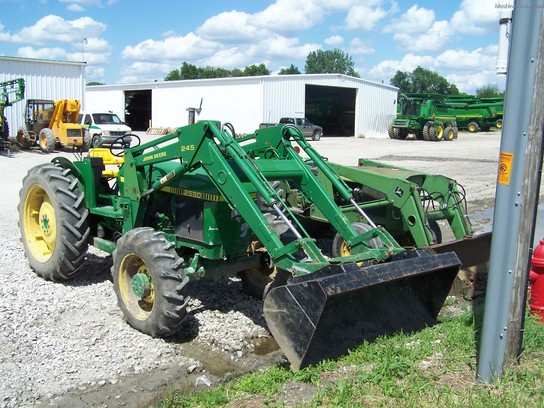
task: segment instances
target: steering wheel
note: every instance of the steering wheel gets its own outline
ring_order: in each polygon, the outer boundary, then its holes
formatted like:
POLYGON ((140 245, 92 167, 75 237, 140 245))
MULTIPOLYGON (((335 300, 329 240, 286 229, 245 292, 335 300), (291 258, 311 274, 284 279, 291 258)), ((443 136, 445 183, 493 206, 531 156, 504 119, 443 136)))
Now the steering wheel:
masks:
POLYGON ((109 148, 110 152, 113 156, 119 157, 124 155, 124 150, 131 147, 136 147, 141 144, 141 140, 139 136, 134 134, 129 133, 118 137, 112 141, 109 148), (124 139, 128 137, 132 138, 130 142, 124 139), (137 143, 133 144, 133 142, 135 139, 137 143))

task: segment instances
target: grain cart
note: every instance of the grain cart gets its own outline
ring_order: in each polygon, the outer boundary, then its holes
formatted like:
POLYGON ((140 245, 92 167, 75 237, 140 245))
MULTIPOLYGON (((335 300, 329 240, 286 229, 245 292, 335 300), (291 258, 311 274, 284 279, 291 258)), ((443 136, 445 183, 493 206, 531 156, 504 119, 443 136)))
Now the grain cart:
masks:
POLYGON ((24 114, 25 125, 18 130, 16 137, 17 142, 23 149, 28 149, 34 146, 38 146, 43 152, 48 153, 52 152, 56 146, 62 147, 71 146, 77 149, 87 151, 91 141, 89 132, 84 126, 78 123, 78 117, 80 110, 80 101, 63 99, 55 102, 51 100, 29 99, 26 104, 25 115, 24 114))
POLYGON ((126 320, 133 327, 152 336, 168 336, 178 331, 187 313, 186 285, 193 279, 239 274, 246 289, 264 298, 263 313, 270 331, 295 369, 340 355, 359 343, 388 333, 418 330, 433 324, 459 269, 459 258, 452 252, 437 254, 430 250, 407 250, 397 243, 386 230, 373 224, 356 202, 352 190, 294 126, 265 128, 237 140, 230 124, 220 128, 212 121, 203 121, 183 127, 150 142, 117 151, 115 147, 91 149, 89 154, 74 161, 60 157, 30 170, 20 191, 19 222, 23 245, 31 266, 38 275, 48 280, 63 281, 74 277, 82 266, 89 243, 112 254, 114 289, 126 320), (336 257, 325 256, 302 223, 292 212, 274 185, 277 181, 299 185, 300 193, 311 199, 337 233, 337 241, 350 250, 348 254, 336 257), (366 222, 354 225, 323 189, 320 181, 298 153, 294 144, 298 144, 333 185, 336 192, 353 205, 366 222))
POLYGON ((24 99, 24 94, 25 84, 24 79, 20 78, 0 83, 0 150, 9 150, 10 143, 9 142, 9 125, 4 113, 4 108, 11 106, 15 103, 24 99))

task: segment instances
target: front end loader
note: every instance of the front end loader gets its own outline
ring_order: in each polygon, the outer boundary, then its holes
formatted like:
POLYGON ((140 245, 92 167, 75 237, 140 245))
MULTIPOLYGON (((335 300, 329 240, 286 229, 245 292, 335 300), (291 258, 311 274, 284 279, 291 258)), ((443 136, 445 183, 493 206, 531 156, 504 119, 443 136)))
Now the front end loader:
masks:
POLYGON ((186 285, 195 279, 239 275, 247 292, 264 299, 263 313, 269 329, 295 370, 340 355, 363 341, 394 332, 419 330, 434 323, 460 266, 459 258, 452 251, 438 254, 430 249, 408 250, 401 245, 382 227, 375 224, 356 201, 353 190, 334 169, 305 139, 297 128, 290 126, 260 129, 251 135, 236 139, 233 127, 229 123, 220 129, 214 121, 201 121, 146 143, 126 148, 115 143, 109 148, 96 148, 73 162, 61 156, 30 170, 20 191, 19 220, 22 240, 30 265, 39 276, 56 282, 70 279, 80 270, 89 243, 112 254, 114 289, 126 320, 133 327, 152 336, 168 336, 178 331, 187 313, 186 285), (335 256, 326 255, 277 188, 277 183, 288 183, 315 206, 335 232, 335 241, 345 250, 335 256), (351 220, 324 188, 320 180, 295 147, 301 148, 335 190, 362 217, 356 222, 351 220))
POLYGON ((88 150, 91 140, 88 130, 82 125, 78 123, 78 117, 80 110, 80 101, 62 99, 57 101, 37 99, 30 99, 26 101, 26 107, 24 116, 25 124, 17 130, 16 141, 22 149, 28 149, 34 146, 38 146, 44 153, 50 153, 54 151, 55 147, 71 147, 76 150, 84 151, 88 150))

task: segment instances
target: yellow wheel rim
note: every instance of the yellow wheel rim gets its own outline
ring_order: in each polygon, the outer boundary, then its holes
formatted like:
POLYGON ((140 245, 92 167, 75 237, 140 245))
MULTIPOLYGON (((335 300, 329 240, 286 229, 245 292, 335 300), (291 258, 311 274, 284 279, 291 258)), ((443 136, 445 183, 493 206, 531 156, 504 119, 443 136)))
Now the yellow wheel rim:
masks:
POLYGON ((126 255, 121 262, 119 268, 119 280, 118 284, 123 302, 132 316, 139 320, 144 320, 148 318, 152 311, 154 304, 154 285, 148 268, 144 261, 137 255, 132 253, 126 255), (150 282, 150 290, 142 296, 138 296, 133 290, 132 279, 138 274, 146 274, 150 282))
POLYGON ((25 199, 23 218, 25 238, 28 247, 33 257, 40 262, 47 262, 50 258, 54 250, 57 237, 55 212, 49 197, 43 188, 37 185, 30 188, 25 199))
POLYGON ((352 255, 350 248, 346 243, 347 242, 343 241, 340 247, 340 255, 343 257, 352 255))
POLYGON ((43 133, 40 137, 40 142, 39 140, 40 146, 43 150, 45 150, 47 149, 47 138, 43 133))
POLYGON ((499 129, 503 128, 502 127, 502 120, 498 120, 496 123, 496 127, 499 129))
POLYGON ((476 129, 474 125, 470 125, 468 129, 470 132, 475 132, 476 129))
POLYGON ((436 136, 437 140, 441 140, 443 137, 444 130, 442 126, 438 126, 437 129, 436 136))

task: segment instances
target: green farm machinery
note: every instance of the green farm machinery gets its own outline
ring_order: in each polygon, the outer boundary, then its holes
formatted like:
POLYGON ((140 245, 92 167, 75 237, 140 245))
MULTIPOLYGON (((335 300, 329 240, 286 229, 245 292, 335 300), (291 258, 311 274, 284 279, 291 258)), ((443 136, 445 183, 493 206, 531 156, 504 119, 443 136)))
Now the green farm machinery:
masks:
POLYGON ((430 141, 455 140, 460 129, 465 129, 472 133, 481 130, 487 131, 492 127, 502 128, 503 106, 503 98, 479 98, 469 95, 456 95, 424 94, 415 93, 399 95, 397 114, 396 118, 391 121, 388 128, 388 136, 393 139, 405 139, 410 134, 414 134, 417 139, 430 141))
POLYGON ((0 83, 0 150, 9 150, 10 143, 9 140, 9 125, 7 119, 4 115, 4 108, 11 106, 15 103, 24 99, 25 83, 23 78, 19 78, 0 83))
MULTIPOLYGON (((287 125, 260 129, 253 134, 237 138, 230 123, 220 127, 213 121, 200 121, 141 145, 136 135, 131 135, 136 145, 129 147, 114 143, 108 148, 95 148, 71 161, 63 156, 29 170, 20 192, 19 223, 23 245, 32 269, 45 280, 66 281, 80 272, 89 243, 113 255, 112 276, 119 305, 129 325, 152 336, 170 336, 178 331, 187 313, 186 285, 196 279, 238 275, 247 292, 263 299, 263 312, 268 328, 295 370, 340 355, 355 345, 388 333, 417 331, 434 323, 462 263, 456 253, 445 250, 439 253, 418 243, 432 243, 433 231, 422 225, 420 233, 410 230, 412 248, 398 242, 388 228, 399 238, 404 235, 400 231, 427 217, 428 221, 448 218, 452 224, 467 229, 465 221, 452 215, 459 196, 444 197, 444 207, 412 218, 408 211, 398 210, 399 226, 387 225, 370 214, 381 205, 393 211, 403 206, 393 197, 376 198, 374 204, 362 199, 359 184, 349 180, 347 170, 326 161, 295 127, 287 125), (330 243, 324 244, 314 228, 325 223, 338 250, 330 254, 330 243)), ((411 199, 399 190, 412 188, 407 173, 388 183, 401 201, 411 199)), ((389 170, 364 163, 366 167, 377 174, 389 170)))

